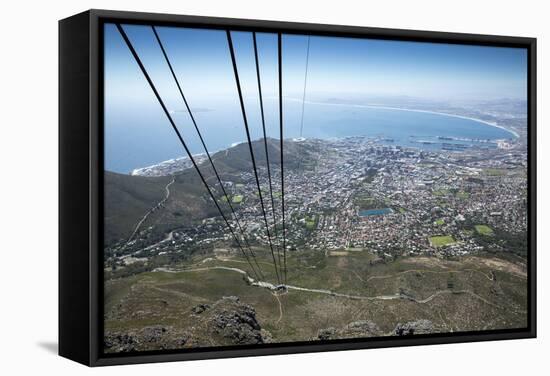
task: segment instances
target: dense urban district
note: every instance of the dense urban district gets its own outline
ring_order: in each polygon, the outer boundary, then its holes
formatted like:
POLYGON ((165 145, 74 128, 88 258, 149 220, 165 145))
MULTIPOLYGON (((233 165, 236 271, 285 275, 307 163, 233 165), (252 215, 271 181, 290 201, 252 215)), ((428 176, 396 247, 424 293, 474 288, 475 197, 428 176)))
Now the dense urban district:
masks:
POLYGON ((407 148, 382 137, 350 137, 330 140, 310 139, 284 139, 284 197, 281 188, 280 145, 276 138, 252 142, 264 206, 263 212, 247 143, 215 153, 212 157, 227 195, 223 192, 205 155, 197 156, 198 165, 233 230, 232 234, 187 158, 174 160, 127 175, 105 172, 104 317, 105 321, 105 352, 139 351, 297 341, 323 341, 345 338, 360 338, 521 328, 527 326, 527 206, 527 153, 525 128, 515 127, 519 137, 506 140, 461 140, 445 137, 423 142, 441 143, 439 149, 407 148), (268 177, 265 147, 270 161, 271 188, 268 177), (286 208, 283 225, 282 199, 286 208))

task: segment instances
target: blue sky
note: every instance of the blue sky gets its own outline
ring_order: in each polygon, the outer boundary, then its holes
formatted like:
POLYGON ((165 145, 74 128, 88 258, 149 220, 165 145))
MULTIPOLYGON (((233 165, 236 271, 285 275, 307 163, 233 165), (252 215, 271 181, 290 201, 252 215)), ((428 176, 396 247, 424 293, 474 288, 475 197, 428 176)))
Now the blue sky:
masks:
MULTIPOLYGON (((497 100, 503 98, 526 99, 527 63, 526 50, 520 49, 376 40, 349 38, 311 36, 306 99, 315 101, 344 100, 368 103, 369 98, 391 98, 404 96, 421 99, 443 101, 497 100)), ((150 161, 160 161, 182 155, 181 147, 151 90, 115 26, 106 23, 104 37, 104 103, 106 168, 126 172, 128 166, 142 166, 150 161), (121 145, 126 145, 127 156, 121 157, 121 145)), ((157 27, 158 32, 189 103, 200 126, 204 128, 208 146, 225 144, 221 138, 223 134, 232 134, 232 142, 246 139, 225 31, 169 27, 157 27)), ((163 99, 194 153, 202 152, 197 135, 190 128, 190 119, 150 26, 122 25, 143 62, 163 99)), ((294 99, 301 99, 303 94, 306 56, 308 37, 301 35, 283 35, 283 94, 285 98, 285 123, 296 127, 301 115, 301 104, 294 99)), ((232 32, 240 78, 253 140, 261 137, 259 102, 251 32, 232 32)), ((278 116, 277 35, 258 33, 257 37, 268 137, 278 137, 278 116)), ((305 105, 306 119, 312 119, 305 105)))
MULTIPOLYGON (((526 50, 522 49, 375 40, 337 37, 311 37, 307 93, 310 98, 382 95, 386 96, 409 96, 419 98, 443 100, 479 100, 507 98, 522 99, 526 98, 526 50)), ((158 31, 178 76, 189 95, 201 107, 214 99, 234 97, 235 89, 225 31, 159 27, 158 31)), ((132 67, 134 63, 114 25, 107 25, 105 36, 106 64, 106 80, 113 83, 110 87, 110 99, 122 100, 130 93, 135 97, 141 94, 141 73, 132 67)), ((177 98, 170 75, 150 28, 145 26, 128 25, 124 27, 166 101, 177 98)), ((300 97, 303 89, 307 40, 306 36, 284 35, 283 40, 283 53, 284 95, 300 97)), ((257 96, 251 33, 233 32, 239 70, 245 94, 250 97, 257 96)), ((276 36, 272 34, 258 34, 258 40, 262 78, 266 96, 275 95, 277 89, 276 36)), ((141 99, 148 100, 144 92, 141 99)))

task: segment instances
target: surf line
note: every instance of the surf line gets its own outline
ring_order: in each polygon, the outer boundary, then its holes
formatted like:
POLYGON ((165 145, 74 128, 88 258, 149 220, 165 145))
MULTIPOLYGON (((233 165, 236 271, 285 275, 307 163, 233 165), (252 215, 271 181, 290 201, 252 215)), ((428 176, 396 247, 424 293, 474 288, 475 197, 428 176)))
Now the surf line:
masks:
MULTIPOLYGON (((519 134, 515 131, 511 129, 501 126, 496 123, 476 118, 455 114, 426 110, 398 107, 384 106, 372 104, 368 104, 362 105, 363 104, 334 103, 326 102, 310 101, 306 100, 305 103, 317 105, 334 106, 344 107, 363 108, 393 110, 431 114, 451 117, 474 121, 497 128, 501 129, 507 132, 512 134, 516 138, 520 138, 519 134)), ((297 98, 285 97, 286 100, 298 102, 302 102, 302 100, 297 98)))

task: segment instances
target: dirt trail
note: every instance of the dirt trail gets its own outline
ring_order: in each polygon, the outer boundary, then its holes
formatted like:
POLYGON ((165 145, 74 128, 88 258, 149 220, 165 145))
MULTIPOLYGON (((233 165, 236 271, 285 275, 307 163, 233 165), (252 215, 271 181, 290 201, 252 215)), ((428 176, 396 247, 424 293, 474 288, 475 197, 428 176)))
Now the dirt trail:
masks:
POLYGON ((279 317, 276 323, 279 324, 283 317, 283 310, 281 301, 277 293, 273 293, 273 295, 277 301, 278 302, 279 310, 279 317))
MULTIPOLYGON (((424 304, 429 302, 441 295, 452 294, 458 295, 465 294, 469 295, 487 304, 500 309, 502 308, 479 295, 468 290, 441 290, 423 299, 418 299, 412 296, 406 294, 398 293, 390 295, 386 295, 368 296, 339 293, 326 289, 318 289, 308 288, 290 285, 285 285, 287 290, 301 291, 306 292, 322 294, 354 300, 408 300, 420 304, 424 304)), ((164 268, 158 268, 153 271, 176 273, 183 272, 196 272, 214 270, 225 270, 235 272, 243 275, 252 286, 256 286, 266 288, 272 291, 278 290, 278 286, 268 282, 261 281, 257 281, 250 277, 246 271, 237 268, 220 266, 208 267, 176 270, 164 268)), ((281 308, 281 318, 282 316, 282 306, 281 308)))
POLYGON ((367 282, 373 279, 385 279, 394 277, 399 275, 416 272, 421 273, 443 274, 450 273, 454 273, 467 272, 467 271, 479 273, 492 282, 493 277, 481 271, 474 269, 468 268, 470 269, 453 270, 437 271, 433 271, 418 269, 409 270, 389 275, 373 276, 367 278, 367 282))

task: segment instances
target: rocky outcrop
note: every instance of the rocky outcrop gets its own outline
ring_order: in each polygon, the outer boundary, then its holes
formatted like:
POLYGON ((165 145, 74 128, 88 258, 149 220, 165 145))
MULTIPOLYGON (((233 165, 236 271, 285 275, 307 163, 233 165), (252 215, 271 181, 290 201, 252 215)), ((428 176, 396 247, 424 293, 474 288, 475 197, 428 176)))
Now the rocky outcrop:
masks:
POLYGON ((140 332, 140 338, 145 342, 157 342, 161 341, 163 336, 167 331, 165 327, 158 325, 154 326, 152 326, 143 328, 140 332))
POLYGON ((237 297, 225 297, 214 304, 210 313, 211 321, 209 326, 211 331, 229 341, 233 344, 260 344, 264 342, 260 325, 257 320, 255 309, 251 306, 246 304, 242 304, 237 297))
POLYGON ((194 306, 191 310, 193 314, 199 315, 205 311, 210 308, 210 305, 206 304, 200 304, 196 306, 194 306))
POLYGON ((432 321, 424 319, 413 321, 403 323, 398 323, 394 331, 395 335, 400 336, 406 336, 418 334, 425 334, 436 333, 440 332, 440 329, 434 325, 432 321))
POLYGON ((181 348, 187 343, 189 336, 187 333, 170 326, 152 325, 154 326, 146 326, 138 330, 132 330, 125 332, 106 332, 104 339, 104 348, 107 353, 128 352, 150 350, 156 350, 170 348, 181 348))
POLYGON ((104 342, 104 347, 107 352, 130 352, 136 350, 137 341, 132 335, 124 334, 110 334, 105 335, 104 342))
POLYGON ((360 338, 377 337, 383 335, 383 334, 379 328, 374 322, 367 320, 362 320, 353 322, 340 329, 332 328, 334 327, 319 330, 317 338, 319 340, 330 340, 337 339, 356 338, 360 338))
POLYGON ((255 308, 240 301, 236 296, 224 297, 212 304, 199 304, 187 311, 187 318, 183 314, 181 320, 185 320, 187 327, 153 325, 127 331, 117 331, 107 332, 104 339, 106 352, 124 352, 152 350, 203 347, 233 345, 261 344, 271 342, 272 338, 270 333, 262 328, 257 318, 255 308))

